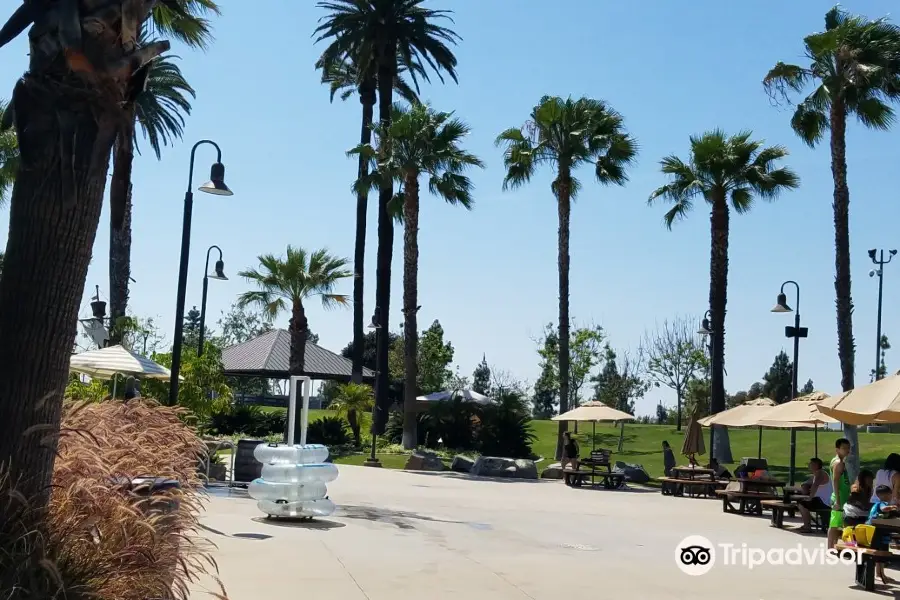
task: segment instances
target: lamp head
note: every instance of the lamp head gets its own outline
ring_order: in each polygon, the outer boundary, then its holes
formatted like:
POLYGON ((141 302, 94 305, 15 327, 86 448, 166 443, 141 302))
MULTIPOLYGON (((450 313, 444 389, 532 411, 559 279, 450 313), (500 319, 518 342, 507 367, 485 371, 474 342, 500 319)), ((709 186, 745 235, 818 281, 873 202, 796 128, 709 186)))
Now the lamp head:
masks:
POLYGON ((869 251, 868 249, 868 254, 871 260, 875 261, 876 259, 876 254, 877 250, 875 249, 870 249, 869 251))
POLYGON ((211 279, 224 280, 228 280, 227 276, 224 273, 224 264, 223 260, 217 260, 215 264, 214 272, 215 273, 207 276, 211 279))
POLYGON ((771 312, 776 313, 789 313, 794 311, 787 303, 786 295, 783 293, 779 293, 777 297, 776 305, 771 309, 771 312))
POLYGON ((697 333, 703 336, 707 336, 712 334, 711 326, 708 318, 704 318, 701 322, 701 326, 697 333))
POLYGON ((212 165, 210 175, 210 181, 207 182, 200 186, 199 190, 213 195, 230 196, 234 194, 224 182, 225 168, 223 164, 217 162, 212 165))
POLYGON ((897 250, 895 249, 891 249, 893 250, 889 250, 889 252, 890 256, 894 256, 897 254, 897 250))

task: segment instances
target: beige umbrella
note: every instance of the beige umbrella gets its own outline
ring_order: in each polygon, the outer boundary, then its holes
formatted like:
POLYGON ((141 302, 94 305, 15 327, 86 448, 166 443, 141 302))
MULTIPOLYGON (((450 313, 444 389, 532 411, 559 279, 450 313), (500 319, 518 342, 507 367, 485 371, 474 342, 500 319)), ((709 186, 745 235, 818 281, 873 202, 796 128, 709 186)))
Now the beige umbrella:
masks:
POLYGON ((686 432, 682 449, 682 455, 689 457, 691 466, 696 466, 695 454, 705 454, 705 443, 703 437, 701 423, 694 415, 691 419, 686 432))
POLYGON ((875 422, 888 423, 900 423, 900 373, 832 397, 820 403, 819 408, 820 412, 846 424, 855 425, 864 425, 875 422))
MULTIPOLYGON (((815 427, 814 443, 815 447, 814 454, 818 456, 818 425, 838 423, 835 420, 821 413, 817 404, 828 399, 828 394, 816 391, 777 406, 770 410, 759 422, 760 426, 792 429, 815 427)), ((791 444, 792 444, 790 469, 791 477, 791 483, 793 484, 795 468, 795 437, 792 433, 791 444)))
POLYGON ((550 420, 557 421, 563 421, 592 422, 592 449, 594 446, 596 423, 599 421, 619 421, 634 420, 634 416, 610 407, 600 402, 591 401, 565 413, 555 416, 550 420))
POLYGON ((776 404, 773 400, 766 398, 758 398, 700 420, 700 424, 705 427, 716 425, 731 427, 746 427, 757 426, 759 430, 758 439, 758 457, 761 457, 762 437, 762 427, 757 422, 766 415, 776 404))

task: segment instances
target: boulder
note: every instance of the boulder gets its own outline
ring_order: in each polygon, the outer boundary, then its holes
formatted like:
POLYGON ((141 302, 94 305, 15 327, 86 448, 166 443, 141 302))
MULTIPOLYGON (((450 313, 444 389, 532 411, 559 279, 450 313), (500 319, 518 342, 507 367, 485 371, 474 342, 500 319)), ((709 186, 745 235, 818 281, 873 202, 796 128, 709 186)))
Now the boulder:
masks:
POLYGON ((462 473, 470 473, 475 461, 467 456, 461 455, 455 455, 450 466, 450 470, 462 473))
POLYGON ((563 470, 560 462, 556 462, 551 464, 547 466, 541 474, 541 479, 562 479, 563 475, 563 470))
POLYGON ((613 471, 617 473, 623 473, 627 482, 642 484, 648 483, 651 479, 649 475, 645 470, 641 464, 630 464, 619 461, 616 461, 613 471))
POLYGON ((475 462, 471 469, 470 473, 475 476, 505 478, 537 479, 537 469, 533 461, 524 459, 515 459, 496 457, 489 457, 481 456, 475 462))
POLYGON ((435 453, 427 451, 415 451, 409 458, 404 468, 406 470, 431 471, 444 471, 446 468, 441 459, 435 453))

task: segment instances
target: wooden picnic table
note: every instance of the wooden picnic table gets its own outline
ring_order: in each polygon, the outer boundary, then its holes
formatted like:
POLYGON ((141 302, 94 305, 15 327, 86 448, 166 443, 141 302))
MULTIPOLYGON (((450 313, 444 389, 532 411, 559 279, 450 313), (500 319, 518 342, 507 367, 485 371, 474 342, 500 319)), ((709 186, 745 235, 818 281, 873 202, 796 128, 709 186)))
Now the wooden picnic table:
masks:
MULTIPOLYGON (((893 552, 888 548, 881 549, 860 547, 846 547, 842 541, 837 543, 836 548, 860 553, 862 559, 856 568, 856 582, 867 591, 875 591, 875 572, 877 563, 900 563, 900 555, 893 552)), ((873 542, 878 543, 884 536, 892 534, 900 534, 900 518, 894 517, 872 519, 872 524, 875 528, 873 535, 873 542)))
POLYGON ((740 484, 740 491, 743 493, 764 493, 775 494, 777 488, 784 488, 786 484, 785 482, 773 479, 738 478, 737 480, 740 484))
POLYGON ((684 466, 680 467, 676 466, 670 470, 676 479, 684 479, 688 480, 701 479, 707 479, 711 480, 715 479, 715 471, 712 469, 704 468, 693 466, 684 466))
POLYGON ((684 496, 686 490, 688 496, 693 498, 698 496, 711 497, 716 489, 724 486, 726 482, 716 479, 714 470, 695 466, 683 466, 681 467, 674 467, 670 470, 672 476, 660 478, 662 494, 680 497, 684 496))

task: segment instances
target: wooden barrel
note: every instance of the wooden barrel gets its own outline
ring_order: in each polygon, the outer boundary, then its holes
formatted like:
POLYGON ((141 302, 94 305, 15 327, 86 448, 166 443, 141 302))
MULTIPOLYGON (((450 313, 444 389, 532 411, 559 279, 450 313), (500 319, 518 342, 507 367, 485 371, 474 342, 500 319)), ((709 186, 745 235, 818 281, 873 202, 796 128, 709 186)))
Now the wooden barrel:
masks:
POLYGON ((257 461, 254 456, 254 449, 261 443, 266 443, 261 440, 242 439, 238 441, 234 461, 234 475, 233 480, 236 482, 249 482, 261 476, 262 464, 257 461))

